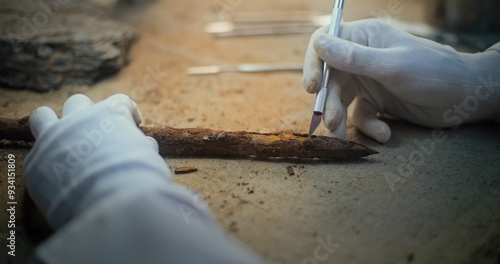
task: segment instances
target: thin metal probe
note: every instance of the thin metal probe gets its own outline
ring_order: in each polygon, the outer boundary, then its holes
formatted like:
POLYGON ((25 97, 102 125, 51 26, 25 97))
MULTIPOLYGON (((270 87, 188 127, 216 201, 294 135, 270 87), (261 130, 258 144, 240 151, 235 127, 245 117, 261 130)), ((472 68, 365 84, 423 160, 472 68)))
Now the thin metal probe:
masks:
MULTIPOLYGON (((326 101, 327 94, 327 90, 331 69, 324 61, 323 64, 323 72, 321 84, 321 87, 316 96, 310 127, 308 135, 311 136, 317 128, 321 122, 321 117, 322 117, 326 101)), ((329 30, 328 34, 335 36, 338 36, 339 28, 342 17, 343 6, 344 4, 344 0, 335 0, 334 6, 332 12, 329 30)))

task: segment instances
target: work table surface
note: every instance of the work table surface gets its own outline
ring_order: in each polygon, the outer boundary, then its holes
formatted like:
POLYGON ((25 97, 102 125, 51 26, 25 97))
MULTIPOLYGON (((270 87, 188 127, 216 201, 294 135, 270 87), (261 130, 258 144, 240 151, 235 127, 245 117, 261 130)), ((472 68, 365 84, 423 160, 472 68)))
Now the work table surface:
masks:
MULTIPOLYGON (((498 237, 500 233, 500 126, 493 124, 468 125, 456 130, 444 130, 443 140, 433 141, 433 130, 398 121, 388 121, 392 129, 392 137, 387 144, 381 145, 365 137, 350 124, 348 130, 348 139, 369 146, 381 153, 354 162, 320 163, 267 162, 252 160, 199 159, 165 159, 172 169, 185 166, 195 166, 199 171, 190 174, 176 175, 175 180, 199 193, 207 202, 217 219, 226 230, 264 257, 276 263, 314 263, 305 261, 312 258, 321 263, 473 263, 487 258, 484 252, 492 249, 498 255, 498 237), (325 244, 320 241, 332 241, 326 260, 319 260, 314 251, 325 244), (288 174, 290 165, 295 175, 288 174)), ((131 7, 120 5, 113 18, 130 24, 140 32, 140 37, 132 47, 130 63, 117 74, 90 86, 67 87, 47 93, 1 89, 1 117, 17 118, 27 115, 38 106, 49 105, 60 113, 65 100, 72 94, 82 93, 97 101, 116 93, 126 93, 137 102, 144 117, 144 126, 199 127, 219 130, 268 132, 285 131, 306 133, 309 125, 314 96, 306 93, 301 85, 302 73, 226 73, 202 76, 187 76, 187 67, 213 64, 226 65, 245 63, 302 63, 309 38, 308 34, 217 39, 204 32, 203 27, 208 18, 216 14, 214 4, 220 2, 230 5, 229 12, 283 10, 316 10, 328 13, 332 4, 327 1, 276 0, 272 1, 206 1, 188 0, 180 1, 158 0, 131 7)), ((387 14, 391 17, 422 21, 424 12, 421 1, 396 1, 401 7, 397 13, 391 5, 395 1, 374 1, 352 0, 345 3, 344 20, 349 21, 387 14)), ((17 243, 24 253, 12 263, 21 263, 37 243, 28 242, 46 235, 39 220, 18 227, 26 231, 17 243)), ((20 169, 25 150, 0 149, 2 156, 12 153, 17 155, 20 169)), ((20 219, 41 216, 23 209, 19 214, 20 219)), ((5 233, 7 216, 1 214, 0 233, 5 233)), ((27 206, 26 196, 20 195, 21 206, 27 206)), ((5 180, 0 180, 2 193, 7 190, 5 180)), ((24 189, 19 170, 17 182, 20 188, 24 189)), ((6 176, 6 166, 1 165, 0 172, 6 176)), ((316 133, 326 132, 321 126, 316 133)), ((1 194, 3 204, 5 195, 1 194)))

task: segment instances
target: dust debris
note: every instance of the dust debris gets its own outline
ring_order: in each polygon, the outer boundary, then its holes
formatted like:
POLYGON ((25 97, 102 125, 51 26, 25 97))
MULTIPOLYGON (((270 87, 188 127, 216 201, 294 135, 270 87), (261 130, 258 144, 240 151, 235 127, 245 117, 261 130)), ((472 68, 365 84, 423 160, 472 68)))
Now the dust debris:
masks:
POLYGON ((414 259, 414 254, 411 252, 407 254, 406 257, 407 262, 412 262, 414 259))
POLYGON ((229 231, 233 233, 234 233, 238 232, 237 223, 234 221, 232 221, 229 227, 229 231))
POLYGON ((222 139, 227 137, 227 134, 224 132, 220 132, 222 133, 218 133, 216 137, 218 139, 222 139))
POLYGON ((192 173, 197 171, 199 170, 195 167, 190 166, 186 166, 184 167, 179 167, 174 170, 174 173, 177 174, 185 174, 192 173))
POLYGON ((294 170, 292 166, 288 166, 287 169, 288 175, 291 176, 295 174, 294 170))
POLYGON ((223 209, 227 204, 227 200, 223 200, 223 203, 218 207, 221 209, 223 209))

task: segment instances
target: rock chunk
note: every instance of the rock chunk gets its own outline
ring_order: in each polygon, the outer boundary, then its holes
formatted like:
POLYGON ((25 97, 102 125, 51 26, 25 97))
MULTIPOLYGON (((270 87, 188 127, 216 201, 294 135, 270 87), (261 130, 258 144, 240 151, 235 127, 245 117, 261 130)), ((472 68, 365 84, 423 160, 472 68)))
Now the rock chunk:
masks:
MULTIPOLYGON (((44 8, 40 6, 36 7, 30 6, 23 9, 17 9, 13 7, 0 9, 0 64, 0 83, 15 88, 27 88, 39 91, 45 91, 58 88, 65 85, 81 85, 90 84, 117 71, 127 63, 130 46, 138 36, 137 32, 131 27, 122 23, 105 18, 91 15, 86 12, 78 13, 53 6, 44 8)), ((26 6, 25 1, 19 2, 26 6)), ((75 8, 66 8, 71 11, 75 8)), ((31 1, 36 4, 41 2, 31 1)))

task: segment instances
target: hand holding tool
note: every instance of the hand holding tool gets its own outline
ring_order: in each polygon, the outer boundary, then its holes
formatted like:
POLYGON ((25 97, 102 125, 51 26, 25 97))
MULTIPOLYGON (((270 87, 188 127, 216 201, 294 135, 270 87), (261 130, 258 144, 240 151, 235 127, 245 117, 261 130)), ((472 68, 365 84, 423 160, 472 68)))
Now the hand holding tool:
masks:
MULTIPOLYGON (((327 90, 330 74, 331 68, 326 64, 328 63, 323 62, 323 72, 321 84, 321 87, 316 97, 309 131, 308 135, 311 136, 317 128, 321 122, 321 119, 326 102, 327 90)), ((334 36, 338 36, 339 28, 342 17, 343 6, 344 2, 343 0, 336 0, 333 8, 329 30, 329 34, 334 36)))
POLYGON ((500 48, 500 42, 481 53, 461 53, 449 46, 414 36, 397 29, 381 20, 371 19, 343 24, 339 37, 332 37, 327 34, 328 27, 321 28, 313 36, 305 56, 303 85, 309 93, 317 92, 321 76, 321 60, 325 61, 335 69, 335 75, 330 78, 331 85, 324 113, 324 121, 328 131, 345 135, 346 113, 339 114, 353 102, 351 120, 356 127, 369 137, 383 143, 390 139, 391 131, 389 127, 379 116, 388 116, 428 127, 457 127, 465 123, 491 120, 500 121, 500 48))

